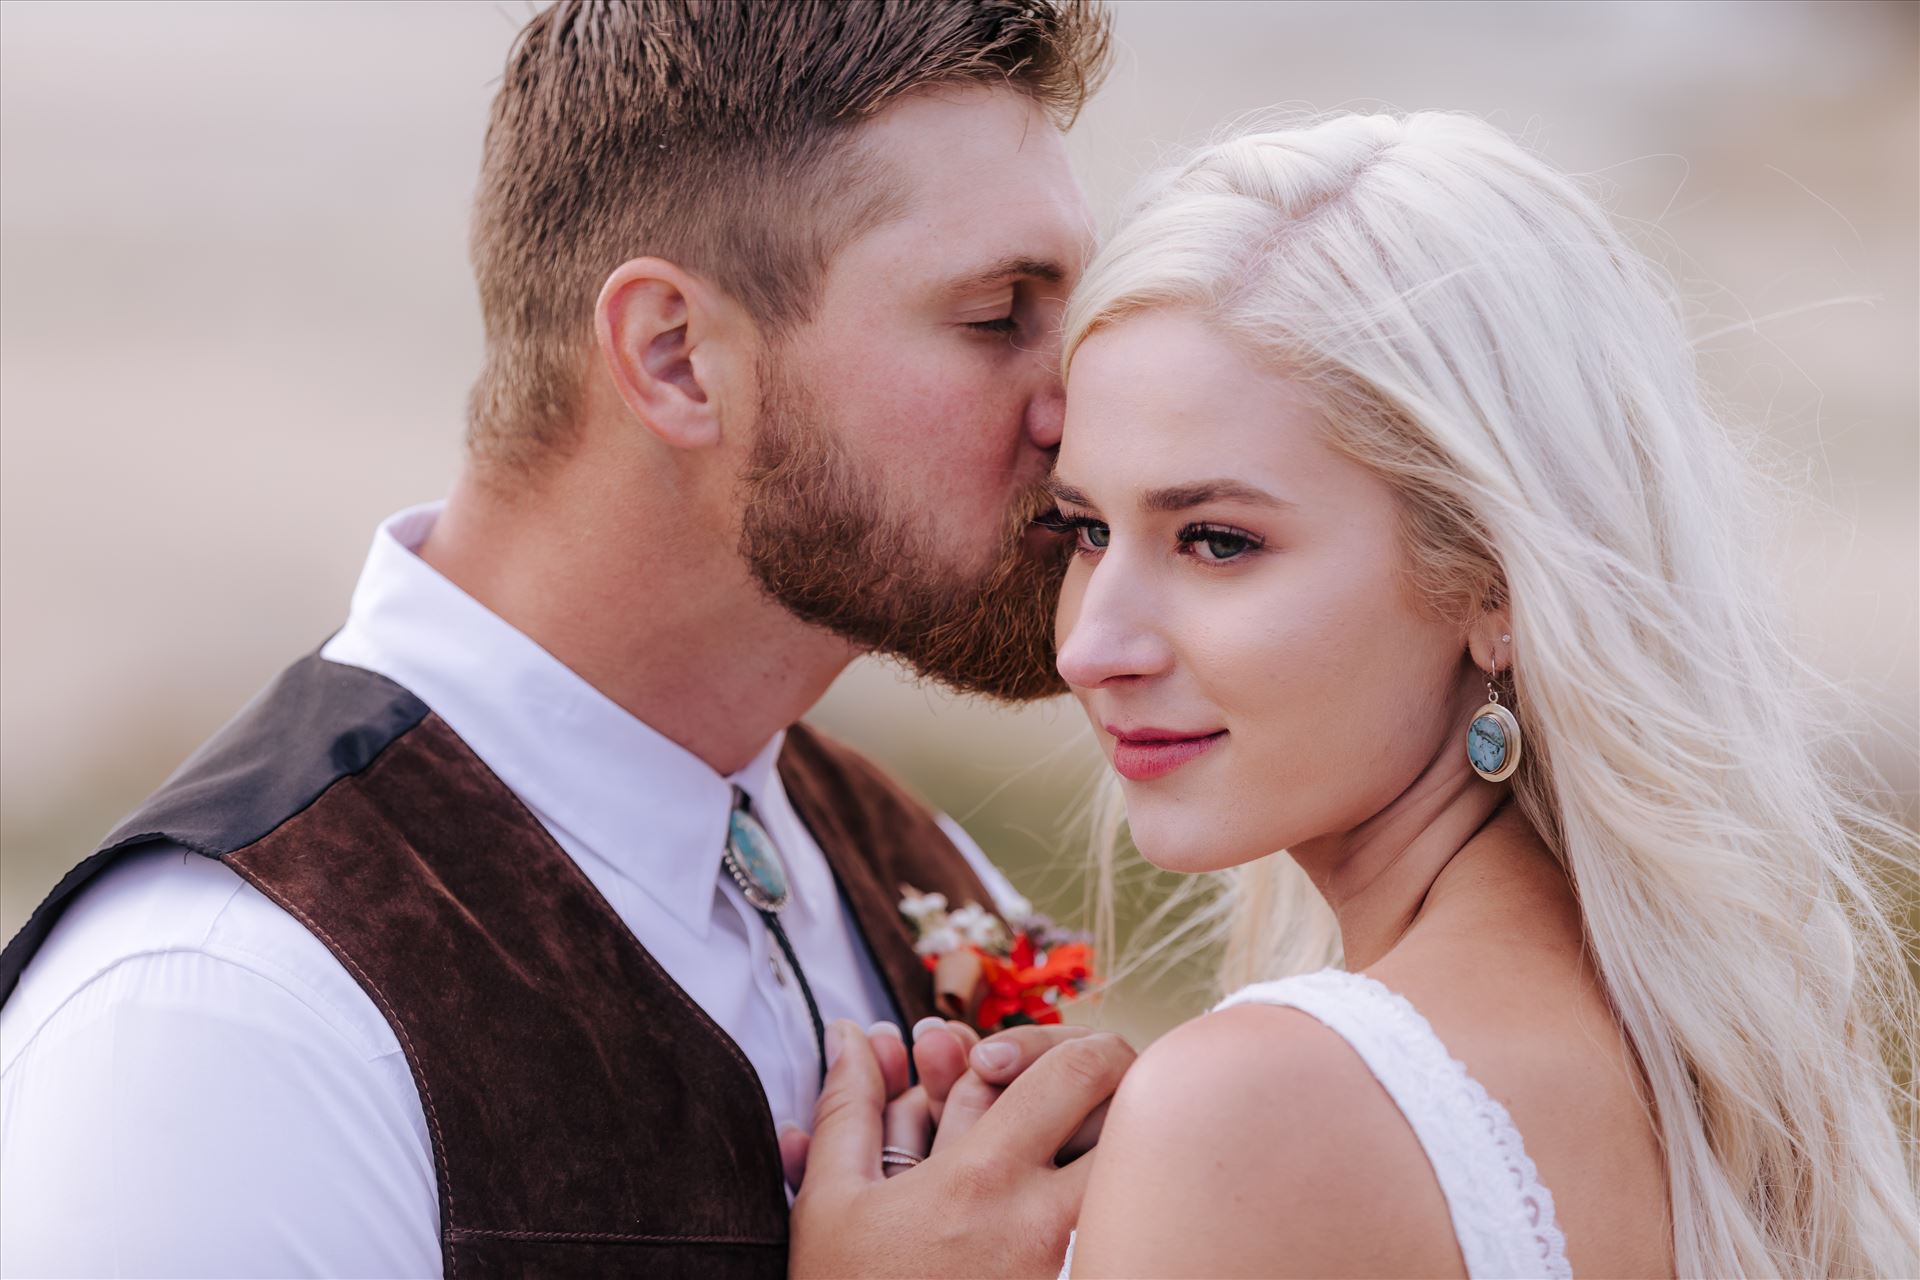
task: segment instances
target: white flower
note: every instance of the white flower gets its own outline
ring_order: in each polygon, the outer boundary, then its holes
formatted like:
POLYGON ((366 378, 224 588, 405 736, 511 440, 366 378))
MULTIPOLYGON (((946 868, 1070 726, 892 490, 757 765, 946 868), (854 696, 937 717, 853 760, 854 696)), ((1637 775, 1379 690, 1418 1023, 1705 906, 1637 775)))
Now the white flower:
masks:
POLYGON ((979 905, 971 903, 949 914, 948 923, 952 928, 961 932, 972 945, 984 948, 990 948, 1002 944, 1006 939, 1005 927, 998 918, 987 912, 979 905))
POLYGON ((924 923, 930 917, 944 913, 947 907, 947 899, 943 894, 937 893, 920 894, 908 893, 902 897, 899 910, 906 916, 917 923, 924 923))
POLYGON ((923 956, 930 955, 938 956, 959 949, 963 944, 963 939, 960 933, 949 924, 943 924, 926 930, 915 944, 915 953, 923 956))
POLYGON ((1004 919, 1015 921, 1026 919, 1034 915, 1031 901, 1008 888, 1005 898, 1001 903, 1004 919))

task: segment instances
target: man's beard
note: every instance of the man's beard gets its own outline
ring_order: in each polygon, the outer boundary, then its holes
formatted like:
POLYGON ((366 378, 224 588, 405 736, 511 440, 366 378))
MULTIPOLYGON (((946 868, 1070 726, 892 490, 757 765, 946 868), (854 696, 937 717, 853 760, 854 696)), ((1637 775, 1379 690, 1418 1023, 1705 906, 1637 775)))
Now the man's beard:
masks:
POLYGON ((1027 548, 1029 523, 1053 505, 1037 488, 1016 498, 988 569, 971 573, 954 568, 925 521, 916 522, 892 506, 880 477, 860 469, 828 431, 811 396, 775 371, 765 380, 758 434, 742 479, 744 501, 741 553, 765 590, 793 614, 862 646, 901 660, 921 675, 955 690, 1013 702, 1037 700, 1066 690, 1054 667, 1053 620, 1067 558, 1065 545, 1040 558, 1027 548))

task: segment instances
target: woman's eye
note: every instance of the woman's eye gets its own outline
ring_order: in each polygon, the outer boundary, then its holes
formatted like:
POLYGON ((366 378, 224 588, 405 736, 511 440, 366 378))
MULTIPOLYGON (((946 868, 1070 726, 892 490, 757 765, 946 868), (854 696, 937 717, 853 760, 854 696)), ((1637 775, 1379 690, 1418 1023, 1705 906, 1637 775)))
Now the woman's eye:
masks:
POLYGON ((1079 550, 1095 552, 1106 549, 1110 541, 1110 530, 1107 525, 1093 521, 1082 521, 1076 527, 1079 550))
POLYGON ((1180 532, 1180 542, 1201 560, 1216 563, 1233 561, 1261 547, 1260 540, 1248 534, 1228 528, 1211 526, 1189 526, 1180 532))
POLYGON ((985 321, 966 322, 966 328, 981 332, 1005 335, 1015 332, 1018 326, 1017 320, 1011 314, 1007 316, 985 321))

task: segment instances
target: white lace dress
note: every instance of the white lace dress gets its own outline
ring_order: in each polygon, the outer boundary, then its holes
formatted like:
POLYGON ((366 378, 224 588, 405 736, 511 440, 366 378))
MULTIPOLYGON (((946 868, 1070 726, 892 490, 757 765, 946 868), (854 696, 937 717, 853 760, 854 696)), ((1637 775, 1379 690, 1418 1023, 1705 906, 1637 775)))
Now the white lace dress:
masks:
MULTIPOLYGON (((1341 971, 1327 970, 1246 987, 1222 1001, 1217 1009, 1251 1002, 1287 1006, 1309 1014, 1346 1040, 1401 1110, 1429 1159, 1448 1207, 1454 1231, 1470 1277, 1541 1277, 1570 1280, 1571 1272, 1550 1193, 1540 1180, 1507 1111, 1448 1052, 1422 1015, 1404 998, 1371 978, 1341 971)), ((1068 1276, 1072 1259, 1071 1243, 1061 1276, 1068 1276)))

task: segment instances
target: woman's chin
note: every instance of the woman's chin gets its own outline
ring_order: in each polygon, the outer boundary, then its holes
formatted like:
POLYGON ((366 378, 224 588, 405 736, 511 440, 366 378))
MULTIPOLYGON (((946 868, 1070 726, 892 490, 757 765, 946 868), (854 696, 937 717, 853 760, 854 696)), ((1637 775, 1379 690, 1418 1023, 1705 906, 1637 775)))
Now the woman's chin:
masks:
POLYGON ((1258 852, 1241 854, 1236 844, 1223 840, 1217 813, 1168 812, 1168 806, 1152 802, 1136 803, 1133 797, 1128 798, 1128 829, 1132 843, 1145 860, 1161 870, 1182 874, 1197 874, 1221 870, 1264 855, 1258 852))

